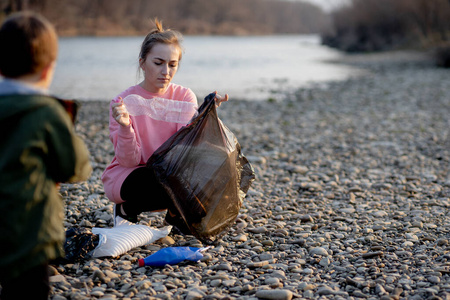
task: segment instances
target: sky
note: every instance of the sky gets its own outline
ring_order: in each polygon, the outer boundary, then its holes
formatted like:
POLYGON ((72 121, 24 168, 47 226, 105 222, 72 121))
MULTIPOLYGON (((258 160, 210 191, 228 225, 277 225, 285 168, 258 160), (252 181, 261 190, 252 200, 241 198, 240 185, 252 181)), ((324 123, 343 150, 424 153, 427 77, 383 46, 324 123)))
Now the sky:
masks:
POLYGON ((303 1, 312 3, 322 8, 325 12, 329 12, 336 8, 345 4, 349 2, 351 0, 301 0, 303 1))

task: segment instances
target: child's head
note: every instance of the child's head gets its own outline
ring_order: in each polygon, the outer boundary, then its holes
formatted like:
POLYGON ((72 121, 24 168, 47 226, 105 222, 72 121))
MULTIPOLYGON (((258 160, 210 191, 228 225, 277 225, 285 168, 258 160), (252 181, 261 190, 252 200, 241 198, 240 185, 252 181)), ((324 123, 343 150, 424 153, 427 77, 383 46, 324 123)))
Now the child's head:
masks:
POLYGON ((58 41, 56 32, 52 24, 43 17, 38 14, 31 12, 20 12, 10 16, 5 20, 0 29, 0 74, 7 78, 19 78, 26 75, 36 74, 40 72, 45 68, 49 67, 52 63, 56 61, 58 49, 58 41))

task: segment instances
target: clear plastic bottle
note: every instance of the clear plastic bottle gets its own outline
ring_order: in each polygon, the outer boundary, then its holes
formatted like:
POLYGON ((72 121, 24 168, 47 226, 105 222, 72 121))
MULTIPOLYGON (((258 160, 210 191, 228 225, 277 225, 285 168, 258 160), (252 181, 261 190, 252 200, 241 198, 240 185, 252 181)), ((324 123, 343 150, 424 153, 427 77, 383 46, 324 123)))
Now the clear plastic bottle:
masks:
POLYGON ((136 94, 130 94, 123 99, 123 102, 130 115, 135 116, 145 115, 157 120, 169 122, 173 122, 183 124, 188 124, 192 118, 196 116, 198 108, 196 104, 190 102, 173 100, 157 97, 146 99, 136 94))

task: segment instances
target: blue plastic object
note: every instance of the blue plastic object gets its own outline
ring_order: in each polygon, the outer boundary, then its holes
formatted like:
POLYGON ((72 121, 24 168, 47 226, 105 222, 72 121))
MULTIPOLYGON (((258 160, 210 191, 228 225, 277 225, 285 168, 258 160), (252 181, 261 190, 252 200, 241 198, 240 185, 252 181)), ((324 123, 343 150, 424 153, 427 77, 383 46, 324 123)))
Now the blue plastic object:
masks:
POLYGON ((147 257, 143 259, 139 259, 139 267, 148 266, 163 266, 167 264, 172 265, 177 264, 183 261, 187 260, 192 261, 196 261, 200 260, 203 256, 202 251, 206 250, 208 247, 204 248, 190 247, 168 247, 162 249, 147 257))

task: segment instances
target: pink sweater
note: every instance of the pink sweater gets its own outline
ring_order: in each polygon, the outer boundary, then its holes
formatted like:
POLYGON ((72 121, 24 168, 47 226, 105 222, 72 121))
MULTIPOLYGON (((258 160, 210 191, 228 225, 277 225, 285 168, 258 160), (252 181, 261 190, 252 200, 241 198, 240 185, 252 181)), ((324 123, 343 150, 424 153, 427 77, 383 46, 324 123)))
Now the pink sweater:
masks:
POLYGON ((154 94, 147 91, 138 85, 129 88, 118 95, 115 99, 111 101, 109 112, 110 117, 109 121, 110 139, 113 143, 115 154, 110 164, 105 170, 102 176, 106 196, 115 203, 119 203, 123 202, 120 196, 120 190, 123 183, 126 178, 132 171, 141 166, 145 165, 148 159, 158 147, 162 144, 185 124, 181 124, 155 120, 148 116, 130 116, 131 122, 131 126, 125 127, 118 124, 112 117, 112 113, 111 104, 116 101, 120 97, 124 98, 130 94, 136 94, 146 99, 150 99, 156 97, 172 100, 191 102, 197 104, 197 99, 194 93, 190 89, 171 83, 163 94, 154 94))

